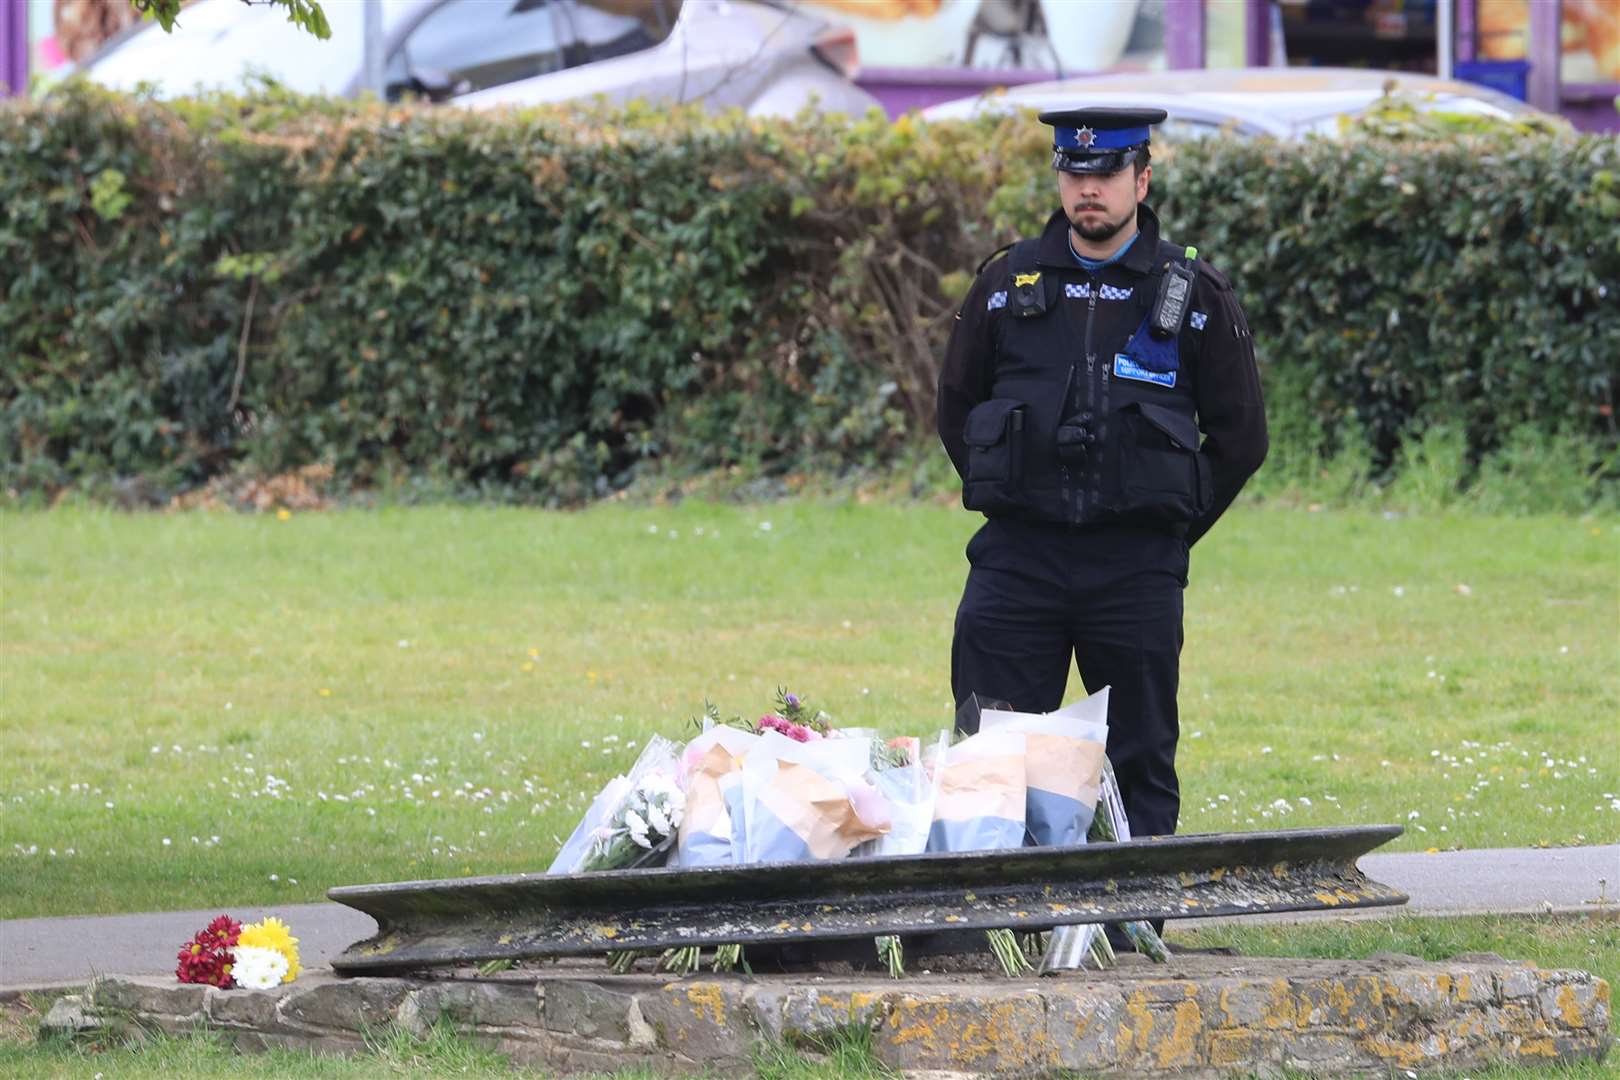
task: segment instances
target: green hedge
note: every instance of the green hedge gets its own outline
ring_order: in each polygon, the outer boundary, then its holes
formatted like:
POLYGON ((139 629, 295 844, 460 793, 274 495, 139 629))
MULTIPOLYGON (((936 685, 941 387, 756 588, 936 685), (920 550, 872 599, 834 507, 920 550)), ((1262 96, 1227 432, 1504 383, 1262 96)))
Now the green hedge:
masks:
MULTIPOLYGON (((0 484, 24 492, 139 478, 151 492, 180 491, 237 469, 278 472, 321 460, 352 484, 422 474, 505 498, 569 503, 606 493, 649 469, 693 471, 738 464, 767 472, 879 464, 931 432, 933 376, 955 305, 981 255, 1045 219, 1054 198, 1044 129, 1025 118, 967 124, 770 122, 669 111, 544 110, 505 116, 308 101, 275 94, 163 105, 73 85, 41 103, 0 108, 0 357, 0 484)), ((1380 462, 1436 425, 1463 432, 1475 460, 1525 425, 1611 448, 1620 323, 1620 150, 1614 138, 1489 133, 1437 140, 1350 139, 1301 145, 1215 140, 1157 150, 1153 198, 1176 238, 1195 243, 1238 284, 1255 331, 1278 436, 1309 452, 1330 451, 1352 431, 1380 462)))

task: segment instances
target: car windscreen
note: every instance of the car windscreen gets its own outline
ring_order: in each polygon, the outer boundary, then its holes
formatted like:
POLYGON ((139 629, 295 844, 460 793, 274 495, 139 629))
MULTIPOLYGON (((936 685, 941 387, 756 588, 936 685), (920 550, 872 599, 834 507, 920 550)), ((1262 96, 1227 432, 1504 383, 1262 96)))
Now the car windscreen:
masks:
POLYGON ((263 5, 246 6, 238 0, 202 0, 183 9, 171 33, 153 23, 91 60, 85 69, 96 82, 128 91, 143 83, 153 84, 164 97, 185 94, 197 88, 243 89, 257 71, 301 93, 341 93, 358 72, 361 62, 364 4, 352 1, 323 5, 332 31, 330 39, 320 40, 286 19, 285 10, 263 5))

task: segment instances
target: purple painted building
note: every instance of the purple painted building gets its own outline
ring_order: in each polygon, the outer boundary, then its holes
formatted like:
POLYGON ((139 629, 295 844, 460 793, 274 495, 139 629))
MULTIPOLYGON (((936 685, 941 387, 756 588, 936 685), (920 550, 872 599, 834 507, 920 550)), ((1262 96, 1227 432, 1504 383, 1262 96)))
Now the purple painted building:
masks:
MULTIPOLYGON (((882 15, 893 3, 851 7, 849 0, 792 0, 797 6, 853 26, 865 64, 859 81, 893 114, 993 88, 1103 71, 1298 65, 1365 67, 1451 75, 1506 90, 1542 109, 1563 114, 1584 130, 1619 130, 1620 58, 1620 0, 910 0, 904 17, 882 15)), ((29 78, 64 62, 52 34, 56 0, 0 0, 0 96, 25 93, 29 78)))
POLYGON ((0 0, 0 97, 20 95, 26 91, 28 83, 30 42, 25 0, 0 0))
MULTIPOLYGON (((1045 65, 930 67, 883 64, 868 51, 859 81, 894 114, 987 90, 1101 71, 1314 65, 1375 68, 1448 76, 1494 87, 1542 109, 1564 115, 1584 131, 1620 131, 1620 69, 1613 68, 1620 31, 1620 0, 1089 0, 1092 13, 1113 5, 1130 8, 1138 19, 1129 45, 1110 67, 1063 71, 1045 65)), ((1016 55, 1052 59, 1062 52, 1058 29, 1049 18, 1044 26, 1025 20, 1025 44, 1016 55), (1045 32, 1044 50, 1026 43, 1045 32)), ((1000 0, 982 2, 1050 13, 1059 9, 1048 0, 1000 0)))

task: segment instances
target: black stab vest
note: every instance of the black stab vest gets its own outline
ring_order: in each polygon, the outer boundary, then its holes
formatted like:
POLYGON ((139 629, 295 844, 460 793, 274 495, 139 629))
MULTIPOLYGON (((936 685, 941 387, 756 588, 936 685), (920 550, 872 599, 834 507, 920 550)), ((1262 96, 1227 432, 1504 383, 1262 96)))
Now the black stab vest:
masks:
POLYGON ((970 411, 964 433, 969 452, 963 504, 986 513, 1069 526, 1126 523, 1181 532, 1212 503, 1208 461, 1197 452, 1196 379, 1197 330, 1185 324, 1178 336, 1160 343, 1145 328, 1167 263, 1183 256, 1182 248, 1160 240, 1153 272, 1135 283, 1128 300, 1079 266, 1058 268, 1036 264, 1037 239, 1026 239, 1012 248, 990 398, 970 411))

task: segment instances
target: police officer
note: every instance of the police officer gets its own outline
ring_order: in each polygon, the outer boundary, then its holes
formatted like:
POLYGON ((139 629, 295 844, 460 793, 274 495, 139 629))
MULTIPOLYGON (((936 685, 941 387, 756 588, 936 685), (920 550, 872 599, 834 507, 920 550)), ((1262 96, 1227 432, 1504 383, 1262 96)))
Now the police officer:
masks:
POLYGON ((938 387, 938 431, 963 484, 963 504, 989 518, 966 547, 971 567, 956 618, 952 655, 952 690, 960 708, 972 694, 1035 713, 1061 706, 1073 655, 1088 693, 1109 685, 1109 748, 1134 836, 1171 834, 1178 824, 1179 790, 1174 760, 1178 737, 1177 690, 1189 548, 1209 530, 1264 459, 1268 441, 1250 331, 1229 282, 1193 249, 1169 242, 1145 200, 1151 179, 1150 126, 1166 119, 1163 110, 1081 108, 1040 114, 1054 130, 1054 163, 1062 205, 1037 237, 1023 239, 983 263, 954 324, 938 387))

